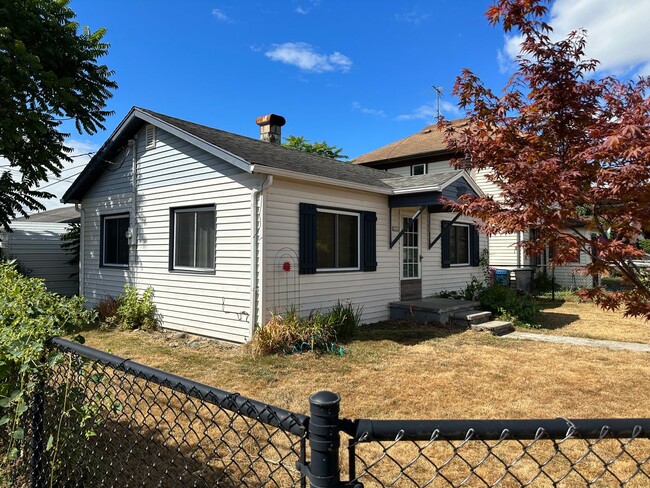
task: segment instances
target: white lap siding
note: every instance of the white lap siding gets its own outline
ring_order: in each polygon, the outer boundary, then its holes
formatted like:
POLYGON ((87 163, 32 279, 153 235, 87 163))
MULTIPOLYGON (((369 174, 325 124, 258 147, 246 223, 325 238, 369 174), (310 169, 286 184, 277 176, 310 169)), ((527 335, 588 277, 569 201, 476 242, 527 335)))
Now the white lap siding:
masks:
MULTIPOLYGON (((450 213, 432 213, 428 215, 425 209, 420 218, 420 244, 422 291, 422 297, 429 297, 442 291, 453 291, 464 290, 467 284, 473 276, 480 280, 484 280, 482 267, 462 266, 452 266, 448 268, 442 268, 441 239, 429 250, 429 245, 440 233, 442 229, 442 220, 451 221, 456 214, 450 213)), ((400 225, 401 221, 400 216, 409 216, 414 214, 419 208, 393 209, 393 226, 400 225)), ((487 237, 481 233, 479 240, 479 253, 487 247, 487 237)), ((474 224, 473 219, 462 217, 455 222, 459 224, 474 224)), ((395 237, 399 232, 396 226, 392 233, 395 237)), ((396 244, 395 249, 399 248, 400 244, 396 244)))
POLYGON ((399 253, 397 247, 389 251, 388 240, 388 196, 341 188, 303 183, 299 181, 276 178, 272 186, 265 191, 265 221, 264 225, 265 255, 264 281, 265 297, 264 309, 266 320, 274 309, 280 310, 289 305, 296 305, 304 315, 313 310, 326 310, 339 300, 363 307, 362 323, 370 323, 389 318, 389 302, 399 300, 399 253), (299 203, 306 203, 354 211, 376 211, 377 270, 373 272, 354 271, 350 272, 324 272, 300 275, 296 267, 295 271, 283 271, 282 264, 291 261, 290 256, 298 258, 299 242, 299 203))
POLYGON ((48 290, 63 295, 69 296, 78 294, 78 275, 74 274, 78 268, 68 263, 72 256, 61 247, 62 241, 61 236, 67 232, 69 224, 61 223, 55 223, 15 221, 11 223, 12 232, 0 234, 0 245, 7 257, 18 259, 20 263, 31 270, 29 276, 44 279, 48 290))
POLYGON ((164 327, 236 342, 244 342, 250 338, 251 222, 251 192, 263 180, 257 175, 251 175, 158 128, 156 148, 146 149, 142 130, 138 138, 137 235, 137 247, 131 246, 128 270, 99 267, 100 216, 107 213, 132 212, 131 155, 127 155, 123 164, 113 172, 105 172, 84 198, 84 292, 90 304, 94 305, 106 295, 118 296, 127 282, 142 290, 152 285, 155 293, 154 299, 164 327), (170 212, 173 207, 212 206, 216 209, 215 271, 208 274, 169 270, 170 236, 170 212))

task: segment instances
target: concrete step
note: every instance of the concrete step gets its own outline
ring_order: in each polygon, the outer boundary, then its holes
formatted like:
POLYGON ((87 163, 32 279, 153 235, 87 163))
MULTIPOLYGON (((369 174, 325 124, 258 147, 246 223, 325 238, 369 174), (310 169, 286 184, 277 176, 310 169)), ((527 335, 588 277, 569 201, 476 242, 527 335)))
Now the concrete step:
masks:
POLYGON ((488 311, 483 311, 472 310, 468 311, 454 313, 451 317, 450 322, 454 325, 469 327, 475 325, 487 322, 491 319, 492 313, 488 311))
POLYGON ((472 325, 471 328, 474 331, 479 332, 486 331, 493 335, 500 336, 508 334, 515 331, 514 327, 511 322, 507 321, 494 320, 486 322, 472 325))

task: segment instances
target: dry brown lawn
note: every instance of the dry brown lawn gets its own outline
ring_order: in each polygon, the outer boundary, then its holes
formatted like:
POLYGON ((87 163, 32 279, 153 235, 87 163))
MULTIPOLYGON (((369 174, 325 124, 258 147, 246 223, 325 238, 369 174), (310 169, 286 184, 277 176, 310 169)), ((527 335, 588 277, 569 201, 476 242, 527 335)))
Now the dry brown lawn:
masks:
POLYGON ((549 301, 542 304, 542 311, 540 318, 542 329, 525 331, 557 335, 582 337, 586 338, 650 344, 650 322, 640 318, 625 318, 621 312, 605 311, 596 307, 590 303, 568 302, 558 302, 554 303, 549 301))
POLYGON ((252 358, 245 348, 204 340, 195 348, 161 333, 92 331, 85 334, 88 345, 211 385, 298 412, 307 413, 309 395, 320 390, 330 390, 340 394, 342 415, 350 417, 399 418, 472 418, 639 417, 650 416, 650 360, 649 354, 523 341, 514 341, 466 331, 401 323, 385 323, 363 328, 359 338, 346 345, 346 353, 343 357, 309 353, 261 358, 252 358))
MULTIPOLYGON (((400 322, 387 322, 362 328, 358 338, 346 345, 344 356, 320 355, 312 353, 255 358, 243 347, 161 333, 102 331, 91 331, 84 334, 88 345, 211 385, 297 412, 308 413, 308 395, 321 390, 331 390, 342 395, 341 416, 351 418, 399 419, 549 418, 650 417, 650 354, 524 341, 515 341, 462 330, 400 322)), ((644 324, 630 321, 623 321, 619 331, 614 331, 618 317, 609 317, 609 328, 594 321, 605 315, 584 304, 567 303, 545 310, 545 323, 562 325, 549 332, 563 334, 565 328, 573 327, 574 334, 594 332, 598 338, 650 341, 647 330, 637 332, 644 324)), ((434 472, 422 453, 439 462, 454 454, 454 447, 442 442, 422 449, 422 444, 399 443, 389 451, 423 485, 434 472)), ((372 471, 375 481, 368 476, 362 477, 366 486, 416 486, 406 482, 393 462, 386 462, 377 443, 368 443, 357 448, 365 460, 383 459, 372 471)), ((522 454, 518 443, 495 446, 495 452, 516 464, 500 486, 516 486, 539 475, 537 464, 529 456, 514 462, 522 454)), ((569 470, 567 459, 579 459, 586 451, 582 440, 561 449, 568 458, 559 456, 544 469, 557 481, 569 470)), ((580 471, 591 480, 603 472, 603 463, 592 455, 582 460, 580 471)), ((469 475, 467 465, 456 459, 441 471, 458 481, 469 475)), ((477 471, 493 480, 504 473, 503 464, 493 458, 477 471)), ((631 458, 624 457, 613 470, 624 478, 639 470, 631 458)), ((466 459, 481 459, 485 452, 480 443, 464 446, 466 459)), ((606 459, 620 454, 620 445, 615 440, 601 446, 606 459)), ((557 454, 553 444, 547 441, 530 451, 539 450, 540 459, 557 454)), ((629 448, 639 460, 647 456, 647 441, 638 441, 629 448)), ((574 472, 560 486, 584 486, 584 479, 574 472)), ((617 479, 608 474, 601 482, 602 487, 618 485, 617 479)), ((342 472, 347 470, 346 449, 341 445, 342 472)), ((645 486, 646 476, 634 478, 630 486, 645 486)), ((549 486, 554 483, 543 476, 535 486, 549 486)), ((468 486, 482 485, 473 477, 468 486)))

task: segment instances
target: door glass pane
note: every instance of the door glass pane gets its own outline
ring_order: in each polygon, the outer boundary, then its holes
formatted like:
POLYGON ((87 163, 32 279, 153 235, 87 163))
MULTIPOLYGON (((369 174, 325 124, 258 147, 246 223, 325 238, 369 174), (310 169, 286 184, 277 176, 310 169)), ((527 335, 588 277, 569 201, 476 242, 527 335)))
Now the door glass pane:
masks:
POLYGON ((322 212, 317 212, 317 238, 316 242, 317 264, 318 268, 335 268, 335 214, 322 212))
POLYGON ((339 214, 336 215, 338 222, 337 230, 338 232, 338 260, 337 267, 342 268, 354 268, 358 267, 358 220, 357 216, 339 214))
POLYGON ((410 229, 406 230, 403 236, 402 243, 402 259, 403 267, 402 278, 419 278, 419 247, 418 220, 412 221, 408 218, 403 218, 402 222, 403 228, 406 228, 410 221, 411 223, 410 229))

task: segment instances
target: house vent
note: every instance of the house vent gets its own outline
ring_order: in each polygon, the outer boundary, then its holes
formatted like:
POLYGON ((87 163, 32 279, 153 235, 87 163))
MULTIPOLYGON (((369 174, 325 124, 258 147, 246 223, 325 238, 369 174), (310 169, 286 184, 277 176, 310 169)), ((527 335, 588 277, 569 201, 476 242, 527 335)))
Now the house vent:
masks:
POLYGON ((146 127, 146 148, 148 149, 155 148, 156 146, 156 128, 153 124, 148 124, 146 127))

